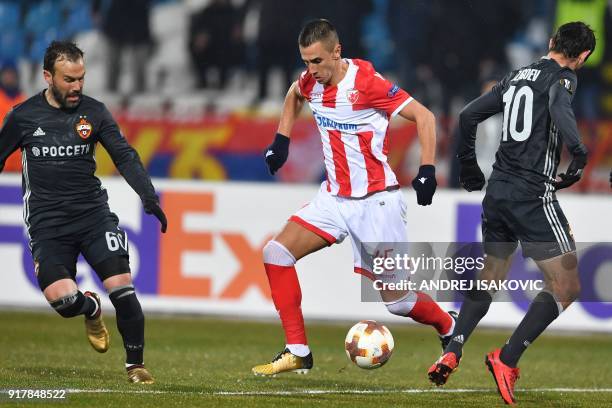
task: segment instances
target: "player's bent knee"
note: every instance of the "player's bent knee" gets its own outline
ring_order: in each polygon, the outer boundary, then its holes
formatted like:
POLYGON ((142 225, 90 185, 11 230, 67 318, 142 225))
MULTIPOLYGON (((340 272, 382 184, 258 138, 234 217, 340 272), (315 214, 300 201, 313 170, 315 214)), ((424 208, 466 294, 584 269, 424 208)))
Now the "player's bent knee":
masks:
POLYGON ((43 293, 48 302, 58 299, 74 292, 78 289, 76 283, 71 279, 66 278, 55 281, 44 288, 43 293))
POLYGON ((263 248, 263 257, 264 263, 282 266, 292 266, 296 263, 296 259, 287 248, 278 242, 274 240, 270 240, 263 248))
POLYGON ((555 294, 556 298, 558 298, 565 308, 575 301, 580 295, 581 288, 579 281, 574 281, 572 282, 568 282, 563 285, 560 285, 555 288, 555 294))
MULTIPOLYGON (((76 271, 72 272, 65 266, 61 264, 55 264, 51 262, 41 262, 38 266, 37 274, 36 277, 41 291, 45 292, 52 285, 57 284, 57 282, 65 280, 71 284, 66 286, 61 284, 59 289, 62 295, 66 293, 71 293, 75 286, 74 282, 76 271)), ((53 296, 53 298, 60 296, 53 296)))
POLYGON ((116 288, 132 285, 132 279, 130 273, 122 273, 124 274, 115 275, 110 277, 103 281, 103 284, 107 292, 111 292, 116 288))
MULTIPOLYGON (((130 274, 129 260, 127 256, 112 256, 92 266, 94 270, 102 282, 106 281, 110 278, 119 275, 130 274)), ((131 282, 125 283, 130 284, 131 282)))
POLYGON ((580 284, 577 284, 577 285, 573 287, 571 293, 570 292, 570 297, 572 300, 572 302, 577 300, 579 297, 581 293, 581 289, 580 284))
POLYGON ((396 301, 384 303, 387 309, 392 314, 405 317, 409 315, 417 301, 417 296, 416 292, 411 291, 396 301))
POLYGON ((49 302, 53 309, 64 318, 69 318, 74 317, 80 314, 83 304, 86 300, 85 296, 79 291, 75 291, 68 295, 59 298, 49 302))
POLYGON ((577 280, 571 284, 568 290, 568 294, 569 300, 570 298, 572 302, 578 299, 580 295, 581 291, 581 288, 579 280, 577 280))

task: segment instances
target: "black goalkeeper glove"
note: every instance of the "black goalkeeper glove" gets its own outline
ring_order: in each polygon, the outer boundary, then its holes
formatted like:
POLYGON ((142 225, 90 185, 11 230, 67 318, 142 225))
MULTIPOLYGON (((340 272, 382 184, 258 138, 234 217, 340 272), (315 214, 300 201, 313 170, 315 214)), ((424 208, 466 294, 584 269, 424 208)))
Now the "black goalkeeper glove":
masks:
POLYGON ((587 160, 586 155, 575 156, 574 158, 568 167, 567 171, 558 175, 561 180, 557 181, 555 180, 552 184, 556 190, 566 188, 574 184, 580 180, 583 172, 584 167, 586 166, 587 160))
POLYGON ((273 142, 265 151, 265 160, 269 170, 270 174, 273 175, 281 168, 286 161, 288 157, 289 151, 289 147, 290 139, 287 137, 279 133, 277 133, 273 142))
POLYGON ((460 161, 460 171, 459 180, 460 184, 465 190, 469 192, 473 191, 480 190, 484 187, 485 183, 485 177, 480 168, 477 162, 476 158, 460 161))
POLYGON ((437 184, 435 176, 435 165, 421 165, 418 174, 412 182, 412 185, 416 192, 417 196, 417 204, 424 206, 432 204, 432 198, 436 190, 437 184))
POLYGON ((156 200, 143 200, 143 205, 145 213, 154 215, 159 221, 161 225, 161 233, 165 233, 167 229, 167 219, 163 211, 156 200))

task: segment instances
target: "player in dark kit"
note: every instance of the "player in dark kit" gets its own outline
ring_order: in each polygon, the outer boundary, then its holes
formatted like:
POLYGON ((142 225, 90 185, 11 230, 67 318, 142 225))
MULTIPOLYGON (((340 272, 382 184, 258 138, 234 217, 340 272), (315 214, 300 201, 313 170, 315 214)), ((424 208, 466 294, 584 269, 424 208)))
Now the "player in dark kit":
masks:
MULTIPOLYGON (((575 71, 581 67, 595 48, 594 32, 585 23, 573 22, 561 26, 550 41, 548 55, 533 64, 510 73, 488 93, 466 105, 460 116, 461 142, 458 155, 461 164, 460 183, 468 191, 481 190, 486 182, 477 162, 475 152, 476 130, 478 123, 499 112, 503 112, 502 139, 483 202, 482 233, 486 259, 479 280, 492 282, 506 279, 512 256, 520 240, 524 257, 532 257, 543 273, 546 286, 534 299, 526 315, 505 345, 487 354, 485 362, 493 376, 503 400, 510 405, 514 403, 514 385, 519 376, 518 361, 525 349, 578 297, 580 289, 574 240, 568 223, 556 199, 555 191, 570 186, 578 181, 587 161, 587 150, 580 138, 571 105, 577 83, 575 71), (565 172, 556 177, 563 142, 574 158, 565 172)), ((488 311, 494 293, 481 290, 473 290, 466 294, 451 340, 440 358, 429 370, 429 379, 437 385, 443 385, 459 364, 463 346, 478 323, 488 311)))
POLYGON ((129 381, 137 383, 153 383, 153 378, 143 365, 144 331, 144 316, 132 284, 128 256, 128 240, 125 232, 118 227, 118 217, 109 210, 107 193, 96 176, 95 147, 99 141, 108 152, 122 175, 141 198, 145 211, 157 217, 161 223, 162 232, 166 231, 167 222, 150 179, 143 166, 137 153, 125 140, 111 115, 103 104, 82 94, 85 72, 83 53, 74 43, 53 41, 46 50, 43 69, 48 88, 15 107, 6 117, 0 132, 0 172, 9 155, 18 148, 22 150, 24 216, 39 285, 50 305, 62 316, 68 318, 84 314, 87 337, 97 352, 106 352, 109 346, 109 334, 102 320, 100 298, 96 293, 79 291, 75 281, 77 256, 81 253, 102 281, 116 310, 117 326, 122 336, 127 355, 126 366, 129 381))

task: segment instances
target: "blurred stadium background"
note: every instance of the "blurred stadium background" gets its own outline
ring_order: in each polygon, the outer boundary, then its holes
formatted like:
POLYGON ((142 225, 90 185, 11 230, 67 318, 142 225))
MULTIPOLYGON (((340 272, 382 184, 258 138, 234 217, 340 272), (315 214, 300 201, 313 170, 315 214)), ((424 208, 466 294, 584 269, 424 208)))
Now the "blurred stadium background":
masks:
MULTIPOLYGON (((597 32, 597 50, 579 76, 579 90, 574 103, 583 136, 592 153, 584 180, 575 187, 576 192, 608 192, 608 175, 612 162, 612 64, 610 40, 612 36, 609 0, 532 0, 502 1, 472 0, 447 1, 359 0, 355 1, 213 0, 158 1, 150 0, 1 0, 0 5, 0 59, 4 71, 17 67, 19 88, 26 97, 44 88, 40 67, 45 48, 52 39, 71 38, 85 50, 87 67, 86 93, 103 101, 115 113, 128 139, 137 146, 152 176, 159 177, 219 180, 314 182, 323 179, 319 136, 307 109, 293 136, 292 159, 276 179, 268 175, 259 155, 274 133, 285 90, 303 68, 295 41, 302 23, 314 17, 326 17, 337 25, 343 46, 343 56, 370 59, 380 72, 396 81, 434 111, 438 119, 438 177, 440 185, 457 188, 453 137, 459 109, 507 72, 545 54, 550 34, 559 23, 579 19, 587 21, 597 32)), ((414 128, 400 120, 396 124, 390 147, 390 161, 404 185, 414 177, 417 148, 414 128)), ((482 129, 479 146, 483 167, 491 166, 499 132, 493 122, 482 129)), ((99 175, 114 175, 114 167, 105 159, 100 161, 99 175)), ((11 98, 0 97, 0 117, 4 114, 11 98)), ((5 72, 0 89, 12 88, 11 79, 5 72)), ((20 161, 14 156, 7 170, 17 171, 20 161)))
MULTIPOLYGON (((303 21, 323 16, 337 25, 345 56, 371 60, 380 72, 404 88, 436 113, 438 130, 437 174, 439 186, 432 207, 418 207, 412 189, 404 189, 409 206, 408 229, 411 241, 479 241, 480 194, 459 192, 455 154, 457 114, 464 104, 491 86, 511 69, 524 65, 546 53, 550 33, 561 23, 582 19, 597 31, 597 51, 578 74, 579 83, 574 105, 583 139, 592 153, 582 181, 558 196, 578 241, 597 243, 587 258, 595 261, 582 283, 592 301, 573 307, 552 326, 569 332, 568 338, 586 331, 612 332, 611 288, 612 284, 612 201, 608 177, 612 163, 612 0, 312 0, 307 2, 280 0, 0 0, 0 118, 17 102, 44 89, 41 57, 52 39, 73 39, 86 53, 85 93, 107 104, 152 176, 170 223, 168 234, 160 235, 156 221, 142 213, 138 198, 118 176, 113 163, 101 147, 97 152, 98 174, 109 191, 111 205, 129 234, 133 274, 145 311, 265 318, 275 318, 260 254, 261 248, 291 214, 311 198, 324 176, 320 137, 307 107, 294 130, 289 161, 276 177, 269 176, 261 155, 275 133, 285 90, 302 69, 296 39, 303 21)), ((38 325, 44 323, 52 333, 70 324, 51 314, 37 286, 21 215, 20 152, 13 154, 0 178, 0 253, 3 265, 0 281, 0 323, 9 335, 0 338, 4 367, 0 366, 0 384, 58 386, 43 373, 54 368, 49 350, 33 352, 38 325), (21 308, 45 309, 49 315, 22 315, 21 308), (9 358, 8 349, 31 356, 25 369, 16 353, 9 358)), ((396 366, 350 384, 339 370, 327 383, 307 380, 310 387, 382 387, 401 367, 411 379, 395 386, 427 387, 424 371, 435 356, 434 337, 422 330, 407 331, 378 304, 360 303, 360 279, 352 274, 350 246, 345 244, 316 253, 298 264, 304 297, 303 309, 307 319, 381 319, 407 343, 419 344, 428 355, 410 355, 407 365, 396 366)), ((167 352, 191 368, 178 372, 168 360, 160 379, 181 379, 188 385, 167 392, 195 392, 202 382, 211 390, 244 390, 223 373, 223 362, 200 348, 204 340, 229 354, 245 344, 202 334, 217 330, 247 338, 258 332, 245 355, 228 366, 249 391, 263 386, 247 378, 250 366, 272 356, 283 339, 278 324, 251 327, 226 321, 151 320, 158 334, 148 334, 149 349, 160 368, 167 352), (211 363, 224 380, 217 384, 196 368, 211 363), (188 341, 176 336, 171 328, 192 330, 188 341)), ((543 354, 556 360, 560 386, 609 387, 610 368, 599 354, 574 354, 562 344, 606 344, 602 336, 563 341, 551 337, 543 354), (568 361, 582 361, 581 382, 573 382, 568 361), (567 362, 553 355, 556 349, 569 353, 567 362)), ((418 169, 418 145, 415 126, 400 119, 392 123, 389 158, 401 183, 407 187, 418 169)), ((493 306, 483 324, 505 328, 516 325, 527 308, 529 294, 522 294, 493 306)), ((316 328, 313 343, 333 357, 322 357, 322 370, 338 368, 342 359, 342 329, 321 326, 316 328)), ((500 118, 495 116, 480 126, 477 146, 480 164, 488 174, 500 139, 500 118)), ((67 386, 93 388, 73 362, 62 362, 67 386)), ((79 262, 79 285, 104 290, 85 262, 79 262)), ((537 277, 533 264, 518 257, 512 275, 537 277)), ((113 388, 115 361, 106 363, 101 386, 113 388)), ((466 396, 465 406, 498 400, 491 394, 466 396)), ((504 341, 507 331, 480 336, 480 344, 504 341)), ((463 387, 490 388, 493 383, 478 379, 457 383, 463 387)), ((300 389, 300 382, 291 381, 273 384, 270 389, 300 389)), ((299 397, 275 398, 278 405, 299 401, 299 397)), ((116 362, 121 360, 118 334, 114 331, 116 362)), ((557 382, 539 380, 534 386, 555 386, 557 382)), ((561 405, 568 399, 546 395, 561 405)), ((438 402, 451 401, 451 395, 436 397, 438 402)), ((113 316, 106 297, 107 316, 113 316)))

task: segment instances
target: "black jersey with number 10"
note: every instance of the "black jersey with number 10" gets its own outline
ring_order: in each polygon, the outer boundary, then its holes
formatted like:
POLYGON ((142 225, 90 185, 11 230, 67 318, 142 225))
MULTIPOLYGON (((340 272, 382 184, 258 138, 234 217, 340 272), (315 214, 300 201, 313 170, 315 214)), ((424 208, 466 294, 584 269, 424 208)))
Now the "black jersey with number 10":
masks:
POLYGON ((477 99, 467 106, 462 113, 461 124, 462 138, 458 157, 462 159, 473 157, 476 124, 498 112, 503 112, 501 142, 498 150, 490 179, 512 182, 517 188, 530 194, 544 195, 550 193, 554 190, 551 183, 556 177, 563 142, 567 145, 569 150, 573 155, 586 154, 586 149, 580 140, 571 104, 577 85, 576 74, 569 68, 560 66, 554 59, 543 58, 533 64, 511 72, 494 87, 491 92, 477 99))

